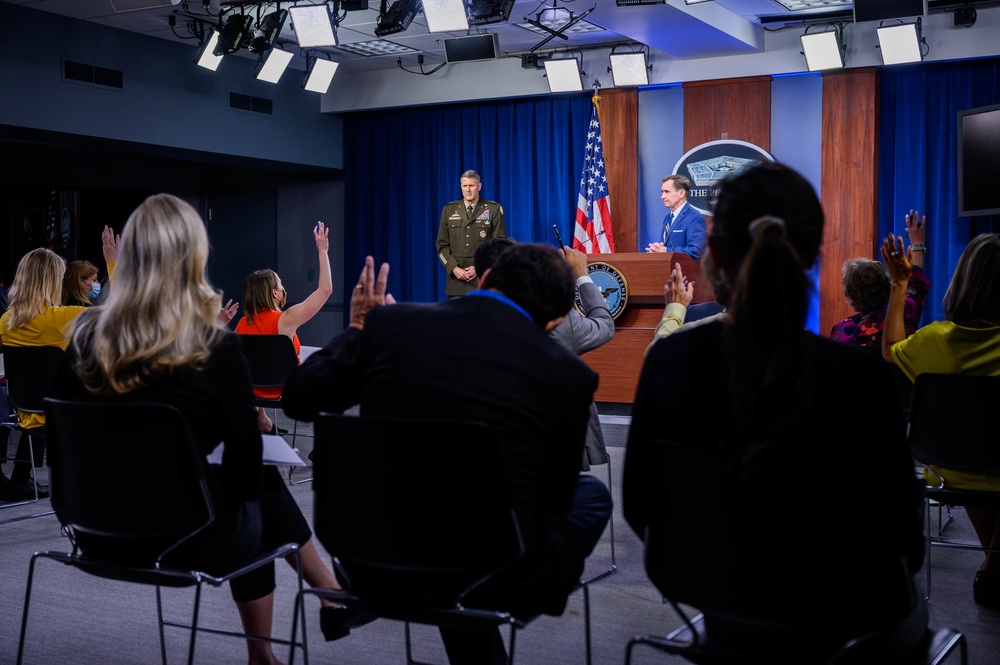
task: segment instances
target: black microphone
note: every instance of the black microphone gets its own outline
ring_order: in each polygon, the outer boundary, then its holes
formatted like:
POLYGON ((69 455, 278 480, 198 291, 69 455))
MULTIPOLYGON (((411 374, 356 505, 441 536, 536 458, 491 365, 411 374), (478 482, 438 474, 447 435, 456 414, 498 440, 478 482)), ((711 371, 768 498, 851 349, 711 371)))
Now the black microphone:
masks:
POLYGON ((589 238, 586 240, 579 243, 581 247, 582 246, 594 240, 598 237, 605 234, 606 233, 606 229, 602 229, 601 231, 594 236, 589 238))
POLYGON ((561 236, 559 232, 557 224, 553 224, 553 227, 552 227, 560 249, 564 246, 561 236))

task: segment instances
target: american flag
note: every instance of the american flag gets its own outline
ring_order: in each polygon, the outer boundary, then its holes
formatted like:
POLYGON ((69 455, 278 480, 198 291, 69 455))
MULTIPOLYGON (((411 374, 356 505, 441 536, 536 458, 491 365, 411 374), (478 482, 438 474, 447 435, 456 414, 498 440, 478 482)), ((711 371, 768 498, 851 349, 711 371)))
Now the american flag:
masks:
POLYGON ((580 184, 573 247, 587 253, 614 253, 614 246, 611 224, 611 216, 608 184, 606 175, 599 115, 599 104, 600 98, 595 89, 592 99, 593 106, 591 119, 588 129, 584 163, 580 184))

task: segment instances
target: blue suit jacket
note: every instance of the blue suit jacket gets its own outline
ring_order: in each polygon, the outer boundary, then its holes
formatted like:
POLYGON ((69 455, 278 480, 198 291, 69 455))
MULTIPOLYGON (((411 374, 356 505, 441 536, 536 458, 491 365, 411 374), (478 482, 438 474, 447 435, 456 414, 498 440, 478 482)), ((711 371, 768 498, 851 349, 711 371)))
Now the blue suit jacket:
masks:
MULTIPOLYGON (((703 215, 687 202, 672 222, 668 237, 664 243, 668 252, 680 252, 688 255, 695 259, 701 259, 705 253, 707 245, 707 227, 703 215)), ((665 215, 663 227, 667 224, 665 215)))

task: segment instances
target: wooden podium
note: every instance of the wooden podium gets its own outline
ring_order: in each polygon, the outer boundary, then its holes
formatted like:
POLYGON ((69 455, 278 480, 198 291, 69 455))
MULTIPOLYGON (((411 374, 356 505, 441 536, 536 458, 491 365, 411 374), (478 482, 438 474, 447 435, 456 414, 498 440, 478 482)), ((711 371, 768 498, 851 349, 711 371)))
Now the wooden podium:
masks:
POLYGON ((594 398, 597 402, 632 403, 644 358, 644 351, 652 340, 654 331, 665 310, 664 288, 674 264, 679 263, 685 276, 695 283, 693 303, 713 301, 714 295, 698 261, 682 253, 615 253, 588 255, 588 263, 602 262, 615 267, 621 272, 627 282, 628 296, 625 308, 616 320, 615 338, 602 346, 583 355, 582 359, 601 376, 594 398))

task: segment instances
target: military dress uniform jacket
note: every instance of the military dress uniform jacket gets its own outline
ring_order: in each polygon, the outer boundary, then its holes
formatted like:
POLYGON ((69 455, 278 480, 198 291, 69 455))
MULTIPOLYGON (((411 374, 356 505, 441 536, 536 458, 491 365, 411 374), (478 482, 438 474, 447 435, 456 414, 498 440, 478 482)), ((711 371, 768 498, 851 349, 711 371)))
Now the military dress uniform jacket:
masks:
POLYGON ((450 297, 464 295, 478 288, 478 278, 465 283, 456 278, 452 271, 456 266, 466 268, 473 265, 473 258, 475 251, 486 238, 506 236, 502 205, 496 202, 480 198, 469 216, 464 199, 450 202, 443 207, 436 245, 439 259, 444 267, 446 275, 446 295, 450 297))

